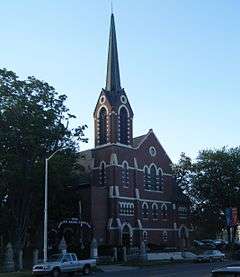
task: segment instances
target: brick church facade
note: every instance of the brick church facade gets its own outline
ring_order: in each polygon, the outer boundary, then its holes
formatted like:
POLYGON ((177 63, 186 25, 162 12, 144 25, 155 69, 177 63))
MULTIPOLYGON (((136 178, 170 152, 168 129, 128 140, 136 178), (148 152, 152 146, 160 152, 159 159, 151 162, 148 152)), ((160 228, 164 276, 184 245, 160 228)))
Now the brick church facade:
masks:
POLYGON ((132 246, 139 246, 142 241, 157 245, 187 247, 189 243, 190 228, 189 221, 189 202, 176 185, 175 178, 172 173, 170 159, 151 128, 148 133, 138 137, 133 138, 133 112, 125 91, 121 86, 119 69, 117 43, 113 13, 111 17, 106 85, 100 94, 94 112, 95 134, 95 148, 81 152, 79 162, 82 169, 88 177, 88 181, 80 186, 83 218, 92 225, 93 235, 100 245, 132 246))

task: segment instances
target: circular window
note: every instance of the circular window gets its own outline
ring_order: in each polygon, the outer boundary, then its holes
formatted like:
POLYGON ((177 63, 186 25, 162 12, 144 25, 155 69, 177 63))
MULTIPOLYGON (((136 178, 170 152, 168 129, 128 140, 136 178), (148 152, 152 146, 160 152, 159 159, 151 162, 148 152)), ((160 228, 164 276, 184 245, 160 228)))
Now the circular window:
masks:
POLYGON ((105 96, 101 96, 100 101, 101 104, 105 102, 105 96))
POLYGON ((151 146, 149 149, 149 152, 152 157, 156 156, 156 152, 157 154, 155 147, 151 146))
POLYGON ((127 100, 125 96, 123 95, 122 94, 121 98, 120 98, 122 103, 125 104, 127 103, 127 100))

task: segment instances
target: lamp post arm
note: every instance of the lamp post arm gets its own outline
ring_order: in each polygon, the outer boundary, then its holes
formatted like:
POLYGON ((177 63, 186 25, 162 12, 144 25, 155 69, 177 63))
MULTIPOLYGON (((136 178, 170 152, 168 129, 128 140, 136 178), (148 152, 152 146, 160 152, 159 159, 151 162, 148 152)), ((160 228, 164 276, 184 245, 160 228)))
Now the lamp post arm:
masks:
POLYGON ((47 234, 48 228, 48 162, 55 154, 64 149, 65 148, 61 148, 57 150, 47 158, 45 160, 45 185, 44 202, 44 247, 43 251, 44 255, 44 263, 48 262, 47 261, 48 249, 48 232, 47 234))
POLYGON ((57 153, 60 151, 61 151, 65 148, 61 148, 57 150, 47 158, 48 161, 57 153))

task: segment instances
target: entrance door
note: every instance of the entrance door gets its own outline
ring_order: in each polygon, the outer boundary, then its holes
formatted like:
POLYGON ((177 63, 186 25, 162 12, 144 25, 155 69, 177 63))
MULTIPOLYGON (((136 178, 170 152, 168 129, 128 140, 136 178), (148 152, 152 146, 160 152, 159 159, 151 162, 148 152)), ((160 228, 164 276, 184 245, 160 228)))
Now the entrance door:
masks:
POLYGON ((182 248, 186 248, 187 246, 187 235, 185 227, 181 227, 180 232, 180 247, 182 248))
POLYGON ((122 245, 128 248, 129 246, 130 248, 130 237, 131 239, 130 234, 130 230, 128 225, 125 225, 122 231, 122 245))

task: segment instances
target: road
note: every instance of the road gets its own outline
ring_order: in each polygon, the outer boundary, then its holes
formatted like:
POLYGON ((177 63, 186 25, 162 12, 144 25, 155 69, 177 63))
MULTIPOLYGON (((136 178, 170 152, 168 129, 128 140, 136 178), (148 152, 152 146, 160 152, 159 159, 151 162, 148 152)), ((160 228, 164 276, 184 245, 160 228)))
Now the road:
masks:
POLYGON ((138 268, 129 270, 110 272, 104 272, 100 273, 100 272, 95 275, 97 277, 107 277, 111 276, 118 277, 135 277, 133 276, 142 277, 158 277, 156 276, 165 277, 210 277, 212 269, 221 267, 231 263, 223 262, 217 262, 213 263, 203 263, 175 264, 169 265, 148 267, 142 268, 138 268))

